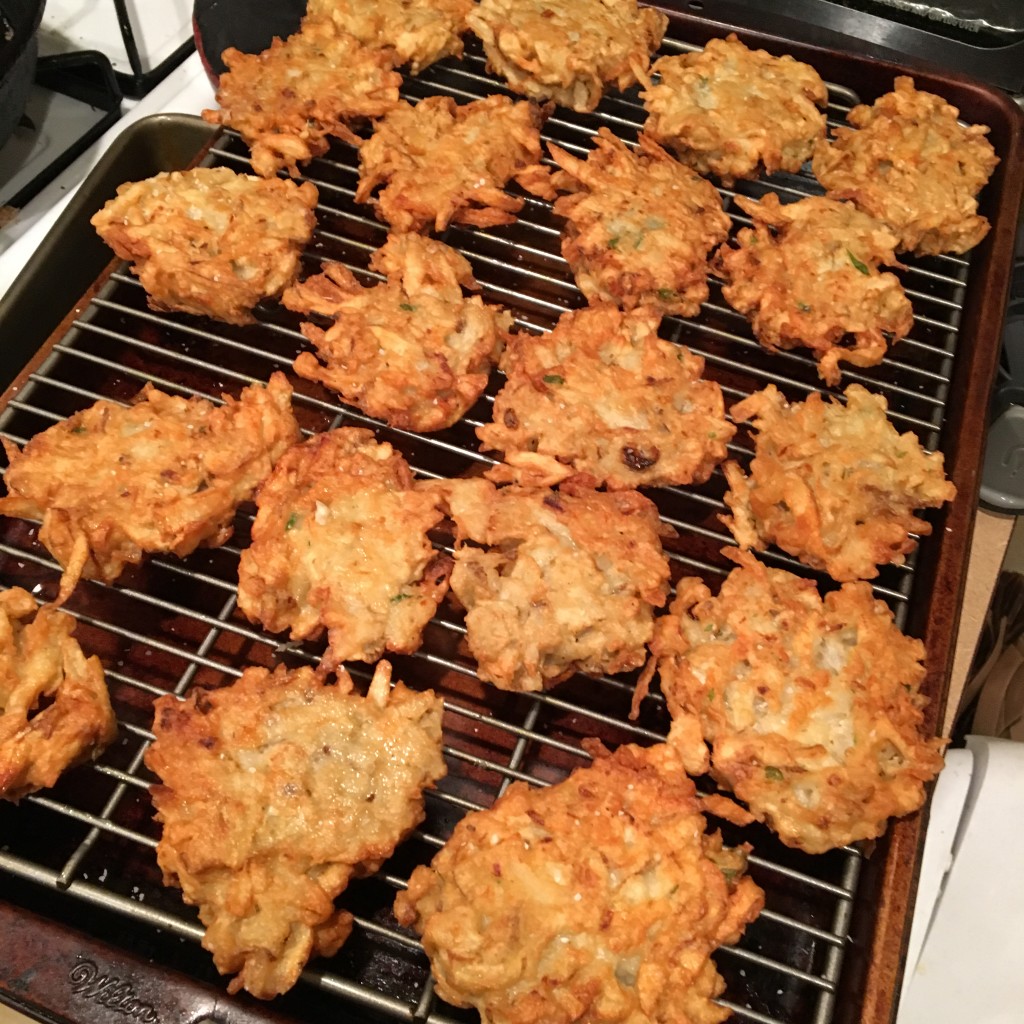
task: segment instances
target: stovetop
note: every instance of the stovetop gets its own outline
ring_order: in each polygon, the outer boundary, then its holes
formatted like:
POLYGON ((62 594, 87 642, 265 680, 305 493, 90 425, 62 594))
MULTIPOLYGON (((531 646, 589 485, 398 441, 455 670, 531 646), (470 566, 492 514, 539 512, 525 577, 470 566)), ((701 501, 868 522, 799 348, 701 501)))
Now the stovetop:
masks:
POLYGON ((66 169, 91 148, 101 152, 106 145, 95 146, 104 132, 178 67, 193 49, 191 0, 163 0, 158 4, 126 0, 47 0, 37 37, 40 56, 33 86, 21 121, 0 152, 0 226, 5 227, 0 253, 18 236, 21 212, 48 184, 60 177, 63 189, 70 189, 84 177, 85 168, 68 175, 66 169))
POLYGON ((47 0, 40 32, 40 53, 44 55, 93 50, 97 50, 107 55, 116 74, 125 80, 125 92, 132 94, 149 90, 132 87, 128 79, 137 74, 144 76, 154 75, 172 60, 191 39, 192 0, 134 0, 120 4, 110 0, 47 0), (128 32, 123 31, 119 7, 123 7, 130 27, 128 32), (131 53, 133 41, 138 54, 131 53))

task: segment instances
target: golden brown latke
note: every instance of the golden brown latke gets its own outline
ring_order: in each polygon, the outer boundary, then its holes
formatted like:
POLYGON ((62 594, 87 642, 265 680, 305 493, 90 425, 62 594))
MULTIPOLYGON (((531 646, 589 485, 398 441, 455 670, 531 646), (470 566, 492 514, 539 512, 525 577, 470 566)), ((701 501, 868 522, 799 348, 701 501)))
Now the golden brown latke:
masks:
POLYGON ((162 393, 148 383, 130 407, 103 400, 31 438, 23 450, 4 440, 10 466, 5 477, 9 495, 0 499, 0 514, 42 520, 39 538, 63 568, 59 600, 63 603, 82 575, 112 583, 127 564, 139 564, 146 553, 168 552, 183 558, 200 546, 221 546, 232 534, 234 511, 249 499, 277 459, 300 435, 291 407, 292 390, 283 373, 274 373, 268 384, 246 387, 237 400, 225 394, 223 406, 198 397, 189 399, 162 393))
POLYGON ((349 33, 365 46, 393 50, 396 64, 410 64, 410 73, 415 75, 431 64, 447 56, 461 56, 463 51, 462 33, 466 31, 465 17, 475 4, 473 0, 351 0, 308 0, 307 14, 329 16, 345 32, 349 33))
POLYGON ((665 15, 649 7, 639 8, 635 0, 481 0, 467 17, 467 24, 482 41, 489 71, 505 78, 510 89, 537 100, 550 100, 578 111, 595 110, 608 84, 622 91, 646 78, 651 55, 659 46, 669 21, 665 15))
POLYGON ((821 600, 814 582, 761 564, 749 553, 735 552, 737 565, 715 598, 698 577, 679 581, 669 614, 659 618, 651 647, 675 726, 691 742, 701 735, 711 747, 710 770, 714 778, 747 804, 753 816, 769 825, 786 844, 814 854, 882 834, 889 818, 918 810, 925 800, 924 785, 941 770, 944 740, 923 736, 923 644, 900 633, 886 604, 873 598, 869 583, 847 583, 821 600))
POLYGON ((310 956, 333 956, 352 929, 352 915, 332 903, 353 878, 373 874, 424 816, 422 792, 446 773, 441 753, 442 701, 430 691, 414 692, 399 683, 390 689, 391 665, 380 662, 365 699, 352 692, 352 680, 342 670, 332 686, 308 668, 267 670, 250 666, 232 686, 212 691, 193 689, 183 701, 169 695, 155 701, 154 740, 144 759, 161 782, 150 789, 162 834, 156 853, 166 884, 181 887, 186 902, 197 906, 206 930, 203 941, 221 974, 236 974, 227 987, 231 994, 242 988, 266 1000, 292 987, 310 956))
POLYGON ((325 330, 310 322, 302 323, 302 332, 315 346, 322 362, 311 352, 301 352, 293 365, 298 375, 326 385, 371 416, 400 428, 421 432, 442 430, 459 420, 482 394, 512 326, 511 314, 476 297, 464 297, 462 289, 476 289, 469 263, 459 253, 437 240, 410 234, 393 236, 371 258, 370 267, 386 275, 386 282, 366 288, 341 264, 325 264, 324 272, 287 290, 282 300, 289 309, 333 317, 335 323, 325 330))
POLYGON ((97 656, 86 658, 74 638, 75 619, 52 606, 38 607, 33 596, 18 587, 0 592, 0 798, 16 802, 26 794, 54 785, 63 771, 72 765, 99 754, 116 737, 117 727, 108 694, 103 670, 97 656))
POLYGON ((541 166, 540 127, 548 112, 527 101, 515 102, 503 95, 493 95, 460 106, 449 96, 430 96, 413 105, 403 101, 379 121, 372 136, 360 148, 360 174, 355 201, 374 204, 377 217, 396 231, 444 230, 451 222, 487 227, 513 222, 524 201, 503 190, 511 179, 547 198, 553 198, 546 169, 541 166), (376 198, 372 198, 377 186, 383 186, 376 198))
POLYGON ((599 749, 594 763, 546 790, 514 782, 490 809, 467 814, 429 867, 419 866, 394 904, 397 920, 421 933, 440 997, 458 1006, 477 1008, 484 1024, 645 1024, 717 1024, 730 1012, 712 1001, 726 988, 710 956, 719 946, 735 944, 763 907, 763 892, 745 873, 746 849, 723 848, 720 834, 708 834, 695 789, 673 745, 664 742, 650 749, 627 744, 610 755, 599 749))
POLYGON ((318 193, 314 185, 238 174, 223 166, 161 173, 144 181, 124 183, 91 221, 103 240, 123 259, 131 261, 153 309, 178 311, 209 316, 235 325, 254 322, 252 308, 263 299, 277 297, 297 276, 302 250, 313 234, 318 193))
POLYGON ((259 490, 251 546, 242 552, 239 568, 238 608, 272 632, 290 631, 291 639, 316 638, 327 628, 329 648, 322 667, 327 670, 345 659, 373 662, 387 650, 409 654, 420 646, 423 630, 446 591, 451 559, 435 553, 426 533, 442 519, 437 497, 416 488, 408 464, 388 443, 377 443, 371 430, 342 427, 313 437, 286 452, 259 490))
POLYGON ((886 223, 899 237, 898 249, 924 255, 946 252, 964 253, 981 241, 989 231, 989 221, 977 213, 977 196, 999 161, 985 136, 990 129, 982 125, 959 125, 959 110, 937 95, 915 89, 912 77, 896 77, 894 91, 881 96, 873 105, 858 105, 847 115, 852 128, 837 128, 834 141, 819 140, 814 153, 813 172, 832 198, 851 200, 858 208, 886 223))
POLYGON ((880 263, 899 266, 893 248, 898 239, 885 225, 849 204, 815 196, 784 205, 770 192, 759 202, 737 195, 736 202, 753 220, 755 226, 739 231, 735 248, 724 246, 714 255, 713 270, 724 278, 723 295, 732 306, 750 319, 754 335, 769 352, 806 346, 817 359, 819 376, 831 386, 840 382, 840 361, 863 367, 880 364, 887 350, 887 334, 894 344, 913 327, 913 310, 897 276, 877 270, 880 263))
POLYGON ((656 143, 641 133, 637 150, 632 150, 606 128, 600 128, 585 162, 549 142, 550 155, 563 170, 552 177, 555 189, 572 193, 558 198, 553 211, 568 220, 562 239, 561 252, 573 271, 578 286, 590 302, 610 301, 628 309, 646 305, 669 315, 696 316, 707 297, 708 253, 728 237, 731 221, 722 208, 719 192, 707 181, 671 157, 656 143))
POLYGON ((788 55, 776 57, 763 50, 750 50, 732 33, 725 38, 709 39, 704 51, 663 57, 654 64, 650 72, 661 80, 640 93, 649 116, 643 131, 674 151, 681 161, 704 175, 715 175, 728 187, 738 178, 756 178, 761 172, 796 171, 811 157, 816 140, 825 135, 826 115, 818 109, 828 103, 827 87, 814 69, 788 55))
POLYGON ((306 15, 298 31, 283 41, 276 37, 269 48, 258 54, 246 54, 232 47, 221 56, 228 69, 220 78, 216 98, 220 110, 203 110, 203 119, 235 129, 250 147, 253 171, 264 177, 271 177, 284 168, 293 176, 299 175, 298 165, 328 151, 328 137, 333 136, 359 144, 349 125, 384 115, 398 103, 401 75, 394 70, 395 53, 389 50, 367 47, 337 26, 329 16, 306 15))
POLYGON ((735 428, 726 420, 720 385, 702 378, 703 358, 657 336, 661 314, 647 307, 625 312, 604 304, 564 313, 551 333, 537 337, 520 333, 512 338, 500 363, 508 379, 493 403, 493 422, 476 429, 484 448, 504 452, 505 463, 488 472, 494 480, 553 485, 575 475, 581 483, 618 489, 704 482, 725 455, 735 428))
POLYGON ((734 422, 753 421, 756 450, 747 475, 734 461, 723 466, 731 489, 724 498, 734 515, 721 517, 742 547, 760 550, 772 542, 804 563, 842 582, 876 577, 878 564, 901 564, 917 544, 911 534, 930 535, 931 525, 913 514, 915 509, 939 507, 956 496, 956 487, 944 477, 942 453, 925 453, 913 432, 899 434, 886 417, 887 401, 856 384, 846 389, 846 404, 813 392, 804 402, 790 404, 772 384, 732 407, 734 422))
POLYGON ((568 485, 556 492, 543 488, 508 487, 498 490, 485 479, 434 481, 433 488, 444 497, 458 531, 451 590, 466 610, 467 642, 481 678, 504 690, 535 691, 563 680, 577 670, 594 673, 625 671, 644 663, 644 646, 653 633, 653 611, 667 599, 669 568, 659 540, 662 530, 654 504, 634 490, 609 493, 568 485))

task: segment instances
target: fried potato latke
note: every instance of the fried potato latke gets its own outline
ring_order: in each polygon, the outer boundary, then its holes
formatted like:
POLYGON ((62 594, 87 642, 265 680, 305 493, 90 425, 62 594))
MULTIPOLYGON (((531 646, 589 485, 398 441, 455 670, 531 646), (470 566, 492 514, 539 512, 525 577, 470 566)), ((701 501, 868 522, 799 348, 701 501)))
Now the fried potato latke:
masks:
POLYGON ((514 335, 500 363, 508 378, 493 404, 493 422, 476 429, 484 448, 504 452, 505 462, 487 473, 493 479, 551 486, 576 475, 582 483, 617 490, 704 482, 727 454, 727 443, 736 430, 726 418, 720 385, 702 378, 704 359, 657 336, 661 314, 647 307, 625 312, 604 304, 564 313, 551 333, 536 337, 525 334, 514 335))
POLYGON ((365 46, 393 50, 396 64, 409 65, 411 74, 415 75, 428 66, 447 56, 461 56, 463 51, 462 35, 466 30, 466 16, 475 4, 473 0, 368 0, 309 0, 306 14, 330 17, 345 32, 349 33, 365 46))
POLYGON ((600 749, 592 766, 578 769, 562 782, 543 790, 515 781, 490 809, 467 814, 428 868, 420 865, 394 903, 397 920, 421 933, 440 997, 458 1006, 477 1008, 484 1024, 603 1024, 655 1022, 678 1024, 714 1024, 729 1017, 729 1011, 713 1002, 726 988, 710 956, 719 946, 735 944, 763 907, 763 891, 745 874, 746 848, 724 849, 719 833, 708 834, 694 786, 671 743, 651 747, 623 746, 610 755, 600 749))
POLYGON ((231 537, 235 510, 248 500, 281 454, 300 437, 291 406, 292 390, 283 373, 276 372, 267 385, 247 386, 237 400, 225 394, 223 406, 197 397, 189 399, 165 394, 148 384, 128 408, 104 399, 33 437, 20 452, 12 442, 4 441, 10 465, 6 474, 7 496, 0 499, 0 514, 43 521, 38 537, 63 568, 59 601, 64 602, 82 575, 112 583, 127 564, 139 564, 145 554, 162 552, 184 557, 200 546, 218 547, 231 537))
POLYGON ((848 583, 821 599, 814 582, 761 564, 749 553, 735 552, 737 565, 715 598, 698 577, 679 581, 669 614, 658 618, 652 649, 668 706, 683 737, 702 737, 711 747, 710 772, 788 845, 813 854, 883 834, 888 818, 916 811, 925 801, 924 785, 942 769, 944 740, 923 735, 923 643, 899 632, 887 604, 873 598, 869 583, 848 583))
POLYGON ((726 462, 724 472, 731 488, 724 498, 734 515, 721 517, 741 547, 761 550, 772 542, 810 567, 824 571, 839 582, 874 578, 882 564, 901 564, 917 544, 912 534, 929 535, 932 525, 914 515, 914 509, 936 508, 956 497, 956 487, 944 477, 942 452, 925 453, 913 432, 899 434, 886 417, 887 400, 855 384, 845 390, 846 404, 813 392, 804 402, 790 404, 772 384, 732 407, 734 422, 754 421, 756 450, 747 474, 736 462, 726 462))
POLYGON ((360 174, 355 201, 374 204, 377 217, 396 231, 444 230, 452 222, 487 227, 514 222, 525 200, 505 192, 505 186, 512 178, 529 190, 553 199, 547 170, 541 164, 540 128, 548 112, 527 101, 515 102, 503 95, 493 95, 458 106, 451 97, 438 95, 421 99, 415 106, 403 101, 379 121, 372 136, 359 148, 360 174))
POLYGON ((754 227, 741 229, 736 238, 736 247, 722 246, 713 259, 712 267, 724 280, 722 292, 729 304, 749 318, 755 338, 769 351, 807 347, 818 361, 818 375, 831 386, 841 379, 840 362, 848 362, 859 367, 878 365, 888 349, 887 334, 893 344, 907 334, 913 326, 913 310, 899 279, 892 273, 878 271, 879 264, 898 265, 893 248, 898 239, 882 222, 857 210, 852 204, 815 196, 784 205, 770 192, 759 202, 737 195, 736 202, 753 219, 754 227))
POLYGON ((595 110, 608 84, 622 91, 646 78, 651 54, 659 47, 668 24, 667 16, 649 7, 638 7, 636 0, 481 0, 466 18, 468 25, 482 42, 489 71, 505 78, 510 89, 537 100, 548 100, 581 112, 595 110))
POLYGON ((153 309, 205 315, 234 325, 256 322, 251 309, 263 299, 276 298, 297 276, 301 253, 313 234, 318 193, 314 185, 238 174, 223 166, 161 173, 146 180, 121 184, 116 195, 90 221, 100 235, 119 257, 131 262, 153 309))
POLYGON ((446 773, 441 751, 442 700, 429 691, 415 692, 398 683, 390 689, 391 666, 380 662, 365 699, 352 691, 352 680, 342 670, 332 686, 308 668, 267 670, 250 666, 234 684, 218 690, 193 689, 183 701, 169 695, 155 701, 154 740, 144 760, 161 781, 150 788, 157 819, 163 827, 156 854, 166 885, 181 887, 186 902, 197 906, 206 931, 202 942, 222 974, 235 974, 227 989, 232 994, 243 988, 258 998, 269 999, 293 986, 310 956, 332 956, 347 939, 353 923, 351 914, 332 903, 353 878, 375 873, 403 838, 424 819, 423 792, 446 773))
POLYGON ((116 737, 117 727, 99 658, 86 658, 73 636, 76 620, 52 606, 37 607, 34 597, 22 588, 16 587, 0 592, 0 798, 15 802, 29 793, 54 785, 65 769, 90 757, 95 758, 116 737))
POLYGON ((924 255, 948 252, 963 253, 979 243, 989 231, 989 220, 977 214, 977 197, 999 161, 985 135, 990 131, 985 125, 960 125, 958 109, 937 95, 915 89, 912 77, 896 77, 893 91, 880 97, 874 104, 854 107, 847 117, 853 128, 837 128, 834 141, 819 140, 814 153, 813 172, 832 198, 852 201, 858 208, 886 223, 899 237, 898 250, 924 255))
POLYGON ((423 630, 447 589, 451 559, 434 551, 427 534, 442 518, 437 497, 416 487, 407 462, 388 443, 377 443, 371 430, 342 427, 313 437, 286 452, 259 490, 251 546, 242 552, 239 567, 238 604, 243 613, 272 632, 289 630, 293 641, 318 637, 326 627, 330 647, 322 665, 327 671, 345 659, 373 662, 386 650, 409 654, 420 646, 423 630))
POLYGON ((365 46, 325 15, 306 15, 299 30, 285 40, 275 38, 269 48, 258 54, 247 54, 230 47, 221 56, 228 70, 220 76, 216 99, 220 109, 204 110, 202 115, 209 123, 222 124, 238 132, 250 148, 253 171, 264 177, 272 177, 285 168, 293 177, 299 174, 298 165, 327 152, 331 135, 358 145, 350 125, 382 116, 397 104, 402 77, 394 68, 394 51, 365 46))
POLYGON ((557 198, 553 211, 568 221, 562 240, 562 254, 572 269, 578 286, 590 302, 609 301, 628 309, 646 305, 669 315, 696 316, 707 297, 708 253, 727 238, 731 222, 723 210, 719 192, 706 180, 668 155, 659 145, 641 133, 637 150, 632 150, 603 126, 594 140, 595 146, 584 162, 550 142, 551 157, 563 169, 552 177, 554 188, 571 193, 557 198))
POLYGON ((827 87, 814 68, 787 55, 776 57, 763 50, 750 50, 733 33, 726 37, 709 40, 703 51, 663 57, 654 64, 650 72, 661 80, 640 93, 649 116, 643 130, 655 140, 672 149, 681 161, 703 175, 715 175, 727 188, 737 179, 757 178, 761 172, 771 174, 781 170, 795 172, 811 157, 816 141, 826 133, 826 116, 820 109, 828 103, 827 87))
POLYGON ((291 310, 333 317, 335 323, 325 330, 307 321, 300 328, 319 353, 301 352, 293 365, 301 377, 322 383, 371 416, 403 429, 429 433, 451 426, 465 414, 483 392, 512 327, 512 314, 475 296, 465 298, 462 289, 476 289, 470 265, 457 251, 436 240, 410 234, 392 236, 371 258, 370 267, 386 275, 386 282, 366 288, 341 264, 325 264, 323 272, 287 290, 282 301, 291 310))
POLYGON ((513 486, 499 490, 485 479, 468 479, 427 483, 443 496, 458 530, 451 588, 466 612, 467 643, 481 678, 504 690, 534 691, 559 682, 578 670, 595 673, 624 671, 644 663, 644 646, 653 633, 653 611, 667 600, 669 568, 660 540, 662 530, 654 504, 634 490, 608 493, 566 484, 561 491, 513 486))

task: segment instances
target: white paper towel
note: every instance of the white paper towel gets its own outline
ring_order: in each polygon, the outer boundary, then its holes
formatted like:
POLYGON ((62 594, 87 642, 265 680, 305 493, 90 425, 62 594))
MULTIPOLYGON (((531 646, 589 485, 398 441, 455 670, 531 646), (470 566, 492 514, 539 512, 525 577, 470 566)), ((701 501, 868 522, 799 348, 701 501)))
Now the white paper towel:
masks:
POLYGON ((947 779, 945 770, 940 776, 949 797, 949 810, 942 810, 938 785, 924 856, 921 897, 938 863, 939 870, 950 864, 930 918, 923 902, 915 914, 915 926, 924 926, 924 934, 911 938, 921 955, 908 961, 897 1024, 940 1024, 963 1021, 972 1024, 1021 1024, 1024 1020, 1024 768, 1024 743, 969 735, 966 746, 972 761, 965 772, 961 757, 952 758, 959 765, 947 779), (950 852, 948 844, 949 824, 956 812, 956 790, 962 791, 966 773, 970 776, 950 852))

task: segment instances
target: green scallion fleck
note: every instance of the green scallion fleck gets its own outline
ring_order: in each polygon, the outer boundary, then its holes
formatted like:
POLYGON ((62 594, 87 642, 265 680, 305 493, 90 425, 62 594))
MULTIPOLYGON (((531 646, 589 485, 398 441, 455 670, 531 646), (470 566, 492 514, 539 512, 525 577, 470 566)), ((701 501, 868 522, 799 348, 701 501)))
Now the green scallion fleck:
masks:
POLYGON ((416 310, 416 306, 409 303, 404 302, 400 304, 399 308, 404 311, 408 312, 412 312, 416 310))
POLYGON ((846 251, 850 261, 856 270, 862 274, 869 275, 870 271, 867 265, 859 259, 848 249, 846 251))
POLYGON ((87 432, 87 428, 83 426, 78 426, 73 428, 71 432, 78 435, 83 434, 87 432))
POLYGON ((765 776, 769 780, 778 782, 783 781, 784 777, 783 772, 778 768, 774 766, 765 766, 764 770, 765 776))
POLYGON ((812 308, 811 305, 804 302, 797 302, 796 305, 798 310, 805 313, 810 312, 812 308))
POLYGON ((391 598, 391 603, 395 603, 411 598, 412 595, 404 593, 399 593, 391 598))
POLYGON ((285 528, 286 531, 292 531, 298 524, 300 518, 298 512, 293 512, 289 517, 286 523, 285 528))
POLYGON ((549 374, 542 377, 544 383, 558 385, 564 384, 564 379, 562 376, 555 374, 549 374))
POLYGON ((663 301, 672 301, 678 296, 675 290, 667 288, 659 288, 657 291, 658 298, 663 301))

